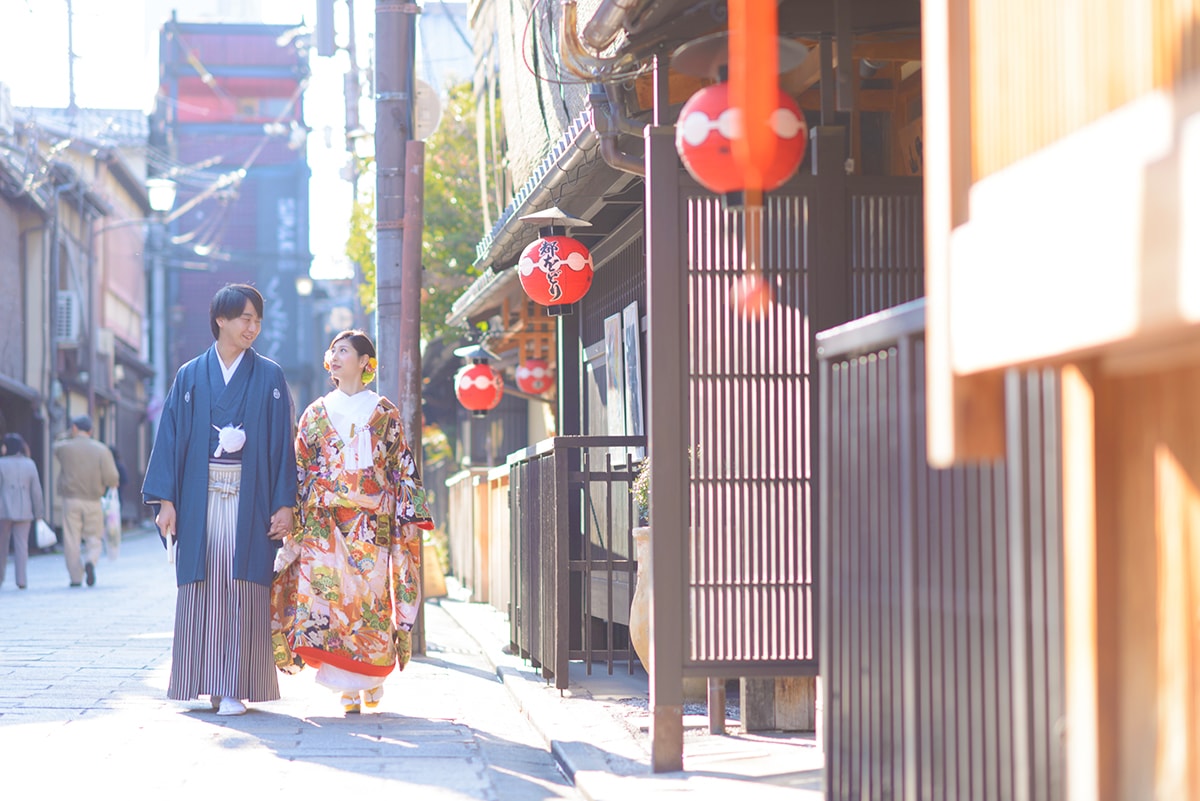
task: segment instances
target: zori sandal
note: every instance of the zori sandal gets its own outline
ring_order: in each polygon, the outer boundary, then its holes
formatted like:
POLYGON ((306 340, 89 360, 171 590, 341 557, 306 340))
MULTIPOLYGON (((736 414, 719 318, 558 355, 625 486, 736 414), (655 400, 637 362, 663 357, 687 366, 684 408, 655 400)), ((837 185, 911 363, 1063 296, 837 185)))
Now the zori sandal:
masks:
POLYGON ((381 685, 369 690, 364 690, 362 694, 365 706, 372 709, 378 706, 384 694, 384 687, 381 685))

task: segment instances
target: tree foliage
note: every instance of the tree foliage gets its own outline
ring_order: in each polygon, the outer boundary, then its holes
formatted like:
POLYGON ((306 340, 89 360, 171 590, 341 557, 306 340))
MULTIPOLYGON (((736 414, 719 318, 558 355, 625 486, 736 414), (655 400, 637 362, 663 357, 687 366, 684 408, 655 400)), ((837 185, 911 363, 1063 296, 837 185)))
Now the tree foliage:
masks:
MULTIPOLYGON (((361 193, 352 206, 346 253, 351 262, 357 265, 361 282, 358 286, 359 299, 365 312, 370 313, 375 310, 376 300, 375 217, 374 191, 367 193, 361 193)), ((361 159, 359 165, 360 175, 371 175, 371 159, 361 159)))
MULTIPOLYGON (((422 242, 423 274, 421 308, 421 328, 423 341, 428 342, 447 334, 455 334, 444 321, 454 302, 479 273, 474 267, 475 245, 481 235, 478 208, 480 195, 475 130, 475 106, 471 83, 464 83, 450 89, 438 128, 428 139, 425 146, 424 227, 422 242)), ((359 266, 362 282, 358 290, 365 310, 374 311, 376 295, 374 188, 355 203, 352 211, 346 253, 359 266)))

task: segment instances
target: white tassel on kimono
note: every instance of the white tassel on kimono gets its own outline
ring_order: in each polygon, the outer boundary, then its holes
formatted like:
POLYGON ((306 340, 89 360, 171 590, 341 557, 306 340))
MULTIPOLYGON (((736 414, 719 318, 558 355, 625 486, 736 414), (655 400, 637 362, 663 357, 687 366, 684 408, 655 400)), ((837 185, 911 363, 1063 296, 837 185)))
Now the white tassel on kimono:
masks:
POLYGON ((235 453, 241 450, 246 441, 246 435, 239 423, 237 427, 227 425, 221 429, 214 425, 213 429, 218 431, 218 446, 215 450, 213 456, 218 458, 224 453, 235 453))
POLYGON ((346 470, 365 470, 373 467, 373 454, 371 430, 367 427, 362 427, 352 436, 346 450, 346 470))

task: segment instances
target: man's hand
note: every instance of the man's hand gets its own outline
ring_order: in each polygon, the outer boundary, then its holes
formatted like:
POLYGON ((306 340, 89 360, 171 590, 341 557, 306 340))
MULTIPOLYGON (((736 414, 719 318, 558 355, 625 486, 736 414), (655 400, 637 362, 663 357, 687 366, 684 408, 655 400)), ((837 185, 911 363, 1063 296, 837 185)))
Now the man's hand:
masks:
POLYGON ((162 501, 159 507, 159 511, 154 519, 162 536, 166 537, 174 535, 176 527, 176 511, 172 502, 168 501, 162 501))
POLYGON ((268 534, 269 538, 276 540, 282 540, 286 535, 290 533, 293 527, 293 511, 291 507, 283 507, 278 510, 271 516, 268 534))

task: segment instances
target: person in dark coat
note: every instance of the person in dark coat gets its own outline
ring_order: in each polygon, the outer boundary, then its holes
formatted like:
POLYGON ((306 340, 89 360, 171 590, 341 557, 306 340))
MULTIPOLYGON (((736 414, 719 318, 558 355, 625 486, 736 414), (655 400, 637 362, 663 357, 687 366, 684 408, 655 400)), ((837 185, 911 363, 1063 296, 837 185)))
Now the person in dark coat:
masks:
POLYGON ((44 498, 36 465, 28 455, 28 448, 20 434, 10 433, 4 436, 0 451, 0 585, 4 582, 10 539, 13 543, 16 583, 19 589, 26 589, 29 545, 29 532, 33 523, 44 515, 44 498))
POLYGON ((205 352, 180 368, 165 400, 142 491, 146 502, 160 506, 155 519, 169 553, 174 553, 178 587, 171 673, 167 696, 174 700, 190 700, 206 694, 219 715, 244 714, 246 701, 257 702, 280 698, 271 648, 270 593, 275 555, 283 536, 291 531, 297 490, 293 404, 281 367, 251 348, 262 326, 263 300, 259 291, 246 284, 231 284, 218 291, 210 303, 210 325, 216 342, 205 352))

